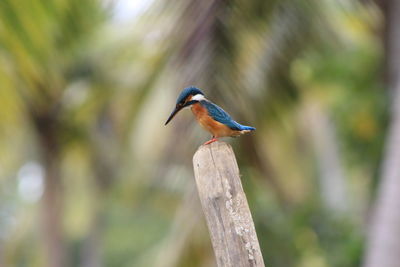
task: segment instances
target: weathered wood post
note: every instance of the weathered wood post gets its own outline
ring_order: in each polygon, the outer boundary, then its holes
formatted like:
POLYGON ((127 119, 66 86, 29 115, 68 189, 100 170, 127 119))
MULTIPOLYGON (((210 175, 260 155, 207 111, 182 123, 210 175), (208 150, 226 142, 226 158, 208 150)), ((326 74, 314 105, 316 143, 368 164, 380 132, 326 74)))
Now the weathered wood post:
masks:
POLYGON ((264 265, 254 225, 245 194, 242 187, 238 167, 234 153, 230 145, 219 141, 206 145, 201 146, 194 155, 193 160, 195 178, 200 199, 207 223, 218 267, 259 267, 264 265))

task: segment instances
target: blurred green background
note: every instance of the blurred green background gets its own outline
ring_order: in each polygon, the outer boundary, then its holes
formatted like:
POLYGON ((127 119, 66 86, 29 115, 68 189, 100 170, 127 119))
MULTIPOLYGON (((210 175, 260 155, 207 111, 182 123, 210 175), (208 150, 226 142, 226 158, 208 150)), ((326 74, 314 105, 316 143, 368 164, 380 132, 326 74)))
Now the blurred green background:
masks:
POLYGON ((55 267, 78 266, 93 267, 108 266, 203 267, 214 266, 214 256, 195 187, 191 159, 198 146, 208 140, 209 134, 200 129, 189 110, 182 112, 165 128, 164 123, 174 106, 177 95, 185 86, 194 85, 202 89, 211 100, 221 106, 240 122, 257 127, 257 132, 235 139, 226 139, 234 148, 242 175, 242 181, 252 212, 266 265, 276 267, 298 267, 361 266, 365 250, 370 212, 379 186, 385 151, 384 146, 391 119, 391 74, 387 7, 391 1, 275 0, 203 0, 130 0, 0 0, 0 266, 48 266, 55 267))

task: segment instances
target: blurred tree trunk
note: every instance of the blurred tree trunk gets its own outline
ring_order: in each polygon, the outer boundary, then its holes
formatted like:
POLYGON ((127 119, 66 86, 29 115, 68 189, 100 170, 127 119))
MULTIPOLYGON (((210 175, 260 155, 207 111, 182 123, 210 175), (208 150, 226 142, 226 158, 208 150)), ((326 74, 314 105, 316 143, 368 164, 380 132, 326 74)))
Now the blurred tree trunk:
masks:
POLYGON ((336 135, 336 130, 326 110, 317 103, 308 102, 304 114, 305 118, 304 119, 307 124, 305 128, 311 136, 311 145, 313 148, 317 162, 319 171, 319 185, 321 193, 321 197, 325 205, 328 209, 337 213, 342 214, 347 211, 351 210, 350 203, 348 199, 348 188, 341 160, 338 143, 336 135))
POLYGON ((381 5, 385 7, 384 12, 386 16, 386 26, 384 39, 386 44, 386 60, 388 76, 388 82, 391 98, 393 101, 391 107, 391 121, 386 142, 384 161, 382 165, 381 179, 373 214, 371 221, 371 228, 369 233, 364 265, 366 267, 395 267, 399 266, 400 260, 400 27, 400 1, 396 0, 388 0, 381 5))
POLYGON ((103 266, 102 249, 102 242, 101 242, 103 234, 104 228, 104 211, 101 207, 101 203, 103 203, 99 197, 97 197, 99 204, 95 204, 96 206, 94 209, 93 214, 91 220, 91 224, 89 232, 84 242, 84 246, 82 251, 81 260, 82 264, 80 265, 83 267, 99 267, 103 266))
POLYGON ((104 220, 106 216, 103 201, 106 197, 115 180, 119 167, 119 157, 122 149, 117 149, 121 147, 118 143, 117 127, 111 112, 110 107, 106 104, 99 114, 90 136, 92 168, 95 178, 95 186, 96 184, 95 195, 96 202, 92 209, 90 230, 85 240, 81 256, 82 267, 99 267, 104 266, 102 254, 103 247, 101 242, 104 230, 104 220))
POLYGON ((67 266, 66 261, 65 245, 63 241, 62 226, 62 215, 63 211, 62 202, 62 185, 60 169, 60 147, 58 142, 57 123, 57 116, 55 112, 46 112, 39 114, 33 114, 33 119, 38 135, 40 143, 42 149, 43 161, 45 171, 44 184, 44 191, 42 199, 42 228, 44 244, 46 253, 46 258, 47 266, 52 267, 58 267, 67 266))

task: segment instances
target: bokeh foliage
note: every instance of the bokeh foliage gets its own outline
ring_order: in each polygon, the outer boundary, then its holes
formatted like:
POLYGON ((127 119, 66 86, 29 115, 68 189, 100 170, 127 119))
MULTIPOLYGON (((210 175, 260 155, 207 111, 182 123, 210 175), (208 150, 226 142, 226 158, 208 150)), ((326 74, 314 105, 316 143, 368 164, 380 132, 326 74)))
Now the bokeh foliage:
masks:
POLYGON ((171 1, 155 0, 146 4, 89 0, 26 1, 1 0, 0 9, 0 266, 58 266, 52 263, 71 266, 213 266, 213 252, 194 186, 191 159, 196 148, 208 137, 194 122, 189 112, 179 114, 167 128, 163 125, 179 91, 185 86, 193 84, 203 89, 209 97, 242 122, 257 127, 255 134, 230 140, 236 153, 266 264, 272 266, 324 267, 329 266, 356 266, 360 265, 365 233, 365 222, 382 156, 382 147, 386 131, 388 99, 383 81, 382 61, 383 51, 379 33, 383 17, 378 8, 372 2, 294 1, 218 1, 171 1), (135 9, 128 19, 124 16, 129 6, 135 9))

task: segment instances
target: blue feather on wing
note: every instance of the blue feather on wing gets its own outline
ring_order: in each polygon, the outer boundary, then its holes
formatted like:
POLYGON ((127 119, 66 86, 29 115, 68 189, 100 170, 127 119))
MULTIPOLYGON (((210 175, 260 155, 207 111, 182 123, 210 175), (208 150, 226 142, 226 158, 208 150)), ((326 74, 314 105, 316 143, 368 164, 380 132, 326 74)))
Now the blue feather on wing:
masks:
POLYGON ((206 100, 204 100, 200 102, 207 110, 210 116, 215 120, 223 124, 227 125, 230 129, 240 131, 246 130, 251 131, 256 129, 254 127, 246 126, 240 124, 233 120, 227 112, 226 112, 221 108, 215 104, 206 100))

